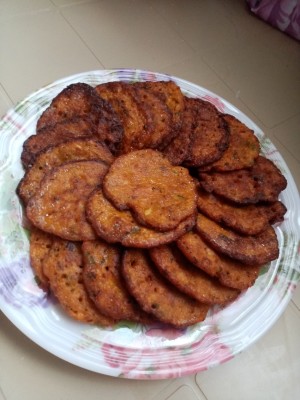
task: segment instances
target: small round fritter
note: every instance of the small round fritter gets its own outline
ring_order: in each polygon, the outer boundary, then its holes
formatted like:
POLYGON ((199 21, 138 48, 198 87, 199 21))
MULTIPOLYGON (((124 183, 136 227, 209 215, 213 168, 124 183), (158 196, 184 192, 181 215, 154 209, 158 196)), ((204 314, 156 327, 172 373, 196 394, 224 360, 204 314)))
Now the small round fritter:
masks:
POLYGON ((150 92, 161 98, 168 108, 172 114, 172 130, 177 131, 181 128, 182 118, 182 113, 185 107, 184 100, 184 96, 179 86, 173 81, 150 81, 146 82, 139 82, 134 85, 141 86, 150 92))
POLYGON ((161 153, 146 148, 145 150, 133 151, 116 159, 111 166, 103 182, 103 188, 105 196, 120 210, 130 209, 138 221, 148 227, 162 231, 172 230, 178 226, 180 222, 194 214, 196 207, 196 190, 194 182, 187 169, 182 167, 172 166, 168 160, 161 153))
POLYGON ((193 132, 195 117, 195 111, 194 102, 192 98, 185 97, 184 102, 185 106, 182 112, 182 123, 179 132, 175 138, 170 142, 168 146, 163 149, 164 155, 168 158, 172 165, 181 165, 187 157, 190 150, 191 139, 193 132))
POLYGON ((257 278, 259 273, 259 266, 248 266, 217 253, 195 232, 188 232, 177 240, 177 245, 184 255, 191 263, 205 272, 209 275, 216 278, 225 286, 240 290, 244 290, 252 286, 257 278))
POLYGON ((278 201, 270 204, 253 204, 238 206, 228 202, 222 198, 201 190, 198 191, 197 206, 200 212, 201 212, 216 222, 224 225, 242 234, 249 235, 255 235, 266 229, 271 222, 275 221, 282 221, 286 209, 282 203, 278 201))
POLYGON ((92 300, 99 311, 103 314, 116 320, 128 320, 142 322, 150 320, 150 316, 144 313, 135 300, 129 293, 126 288, 120 271, 121 265, 121 248, 104 242, 100 240, 94 241, 87 241, 82 244, 83 262, 83 281, 89 296, 92 300))
POLYGON ((257 203, 260 201, 272 202, 277 201, 280 192, 286 188, 287 183, 286 179, 272 161, 260 155, 252 168, 237 171, 223 172, 199 173, 202 187, 207 191, 217 194, 231 201, 241 204, 249 204, 257 203))
POLYGON ((33 165, 26 173, 20 182, 17 189, 18 194, 25 204, 27 204, 29 200, 36 192, 39 188, 43 177, 55 167, 72 161, 89 160, 100 160, 107 164, 111 164, 114 158, 106 146, 99 142, 91 138, 81 138, 67 141, 55 146, 52 146, 41 152, 36 159, 33 165))
POLYGON ((224 171, 232 171, 252 167, 260 152, 260 146, 259 141, 252 130, 251 130, 243 123, 233 116, 228 114, 223 116, 229 130, 229 145, 219 160, 203 168, 203 170, 224 171))
POLYGON ((114 320, 101 314, 90 300, 83 283, 83 262, 80 244, 59 239, 55 239, 48 254, 43 261, 43 270, 49 281, 51 291, 58 299, 60 304, 67 314, 77 320, 93 324, 98 324, 104 326, 112 326, 115 322, 114 320))
POLYGON ((171 245, 164 245, 149 250, 149 253, 154 263, 160 272, 176 287, 181 291, 194 298, 200 302, 211 305, 217 304, 222 305, 226 304, 233 300, 239 295, 239 291, 222 285, 219 282, 190 263, 176 247, 171 245))
POLYGON ((192 99, 196 103, 197 111, 195 118, 194 126, 189 153, 185 161, 186 166, 199 167, 219 160, 228 146, 229 142, 229 132, 222 116, 214 105, 198 98, 192 99))
POLYGON ((43 271, 43 260, 47 255, 50 249, 53 242, 53 235, 47 233, 33 227, 30 233, 30 264, 35 274, 35 278, 38 285, 40 287, 45 291, 49 291, 49 284, 48 280, 43 271))
POLYGON ((174 326, 179 328, 188 326, 204 320, 208 311, 209 306, 189 297, 177 289, 162 277, 158 271, 153 266, 152 262, 142 250, 132 249, 125 250, 122 266, 122 273, 128 288, 131 293, 136 299, 145 312, 152 314, 160 321, 174 326))
POLYGON ((118 116, 123 125, 124 132, 123 134, 121 147, 119 150, 120 154, 129 152, 133 149, 138 149, 143 147, 146 134, 146 118, 138 104, 133 97, 131 92, 128 88, 128 84, 124 82, 108 82, 110 83, 99 84, 95 89, 99 96, 108 101, 118 116))
POLYGON ((45 231, 56 235, 64 239, 79 241, 95 239, 95 234, 93 229, 86 219, 85 210, 85 204, 89 196, 96 186, 102 182, 104 176, 108 169, 107 165, 99 161, 78 161, 65 164, 55 168, 45 176, 41 183, 40 189, 29 201, 26 208, 26 215, 33 225, 45 231))
POLYGON ((192 228, 195 224, 196 214, 183 221, 173 230, 162 232, 156 231, 141 225, 135 220, 130 211, 121 211, 115 208, 105 197, 101 189, 96 189, 89 198, 86 204, 86 215, 98 236, 110 243, 120 243, 127 247, 146 248, 153 247, 162 244, 168 243, 175 240, 192 228))
POLYGON ((226 229, 203 215, 198 214, 196 228, 198 232, 216 251, 221 253, 246 264, 253 265, 261 265, 276 259, 279 254, 278 242, 276 234, 272 226, 271 225, 260 234, 253 236, 246 236, 240 235, 230 229, 226 229))
POLYGON ((49 106, 42 114, 38 120, 36 129, 38 133, 47 126, 52 126, 63 121, 69 120, 75 117, 89 117, 94 123, 98 123, 99 118, 104 102, 97 94, 94 88, 85 83, 75 83, 68 86, 64 89, 54 98, 49 106))
POLYGON ((97 133, 97 125, 92 120, 88 118, 75 117, 72 119, 58 123, 53 126, 48 126, 40 130, 39 134, 35 134, 28 137, 23 144, 23 149, 21 155, 21 159, 23 166, 27 171, 34 163, 39 153, 43 151, 47 148, 75 138, 90 137, 97 133))

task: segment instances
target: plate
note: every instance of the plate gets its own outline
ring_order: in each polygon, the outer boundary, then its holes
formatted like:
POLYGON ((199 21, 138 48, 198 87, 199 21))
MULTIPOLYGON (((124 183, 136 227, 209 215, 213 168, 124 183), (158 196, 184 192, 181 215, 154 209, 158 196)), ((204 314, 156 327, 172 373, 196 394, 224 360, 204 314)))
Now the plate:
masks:
POLYGON ((147 71, 123 69, 94 71, 76 75, 59 80, 37 91, 18 104, 5 115, 0 123, 0 305, 3 312, 19 330, 47 351, 77 366, 106 375, 138 379, 161 379, 172 378, 203 371, 229 360, 252 344, 268 330, 284 311, 300 278, 299 257, 300 220, 299 211, 299 194, 289 169, 277 150, 256 124, 235 107, 215 94, 190 82, 171 76, 147 71), (263 154, 275 162, 287 179, 288 185, 280 197, 288 209, 284 222, 276 228, 280 249, 279 258, 264 267, 254 286, 247 290, 235 301, 224 309, 212 308, 205 321, 185 329, 165 328, 159 324, 147 326, 124 321, 109 329, 84 324, 70 319, 63 313, 55 300, 38 288, 29 264, 29 251, 28 232, 23 226, 23 210, 16 194, 16 187, 23 174, 20 158, 23 141, 34 132, 38 117, 63 88, 72 83, 83 82, 93 85, 116 80, 133 81, 152 80, 174 80, 186 95, 205 99, 213 103, 220 111, 234 115, 254 131, 260 141, 263 154))

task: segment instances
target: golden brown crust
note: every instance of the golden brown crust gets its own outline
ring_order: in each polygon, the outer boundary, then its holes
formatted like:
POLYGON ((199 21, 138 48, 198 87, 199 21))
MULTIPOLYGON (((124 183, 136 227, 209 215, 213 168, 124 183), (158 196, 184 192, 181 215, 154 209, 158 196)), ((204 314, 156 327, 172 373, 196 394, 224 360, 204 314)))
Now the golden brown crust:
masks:
POLYGON ((114 159, 114 158, 106 146, 92 138, 80 138, 78 139, 73 139, 48 148, 40 153, 36 159, 33 165, 26 173, 18 185, 17 192, 24 204, 27 204, 29 200, 36 192, 39 188, 43 177, 55 167, 59 166, 68 162, 86 160, 98 160, 110 165, 114 159))
POLYGON ((279 254, 279 251, 277 237, 273 227, 270 226, 260 234, 253 236, 242 236, 229 229, 226 229, 204 216, 205 215, 198 214, 196 228, 200 235, 217 251, 232 258, 240 261, 243 263, 251 265, 261 265, 277 258, 279 254))
POLYGON ((82 270, 83 261, 80 244, 59 239, 55 239, 49 252, 43 263, 44 272, 48 279, 51 290, 58 299, 60 304, 67 313, 69 315, 79 321, 95 324, 99 324, 103 326, 110 326, 114 324, 114 320, 101 314, 96 308, 88 296, 83 283, 82 270))
POLYGON ((64 239, 77 241, 86 240, 91 240, 95 238, 95 233, 92 227, 88 222, 85 215, 85 204, 88 197, 95 187, 101 183, 104 175, 107 171, 107 165, 98 161, 78 161, 65 164, 55 168, 45 176, 41 183, 40 190, 29 201, 26 208, 26 215, 33 225, 45 231, 56 235, 64 239))
POLYGON ((198 302, 182 293, 164 279, 154 268, 150 260, 142 250, 135 250, 129 249, 125 251, 123 259, 122 272, 128 288, 131 293, 136 299, 142 308, 147 312, 154 315, 159 321, 178 327, 184 327, 204 320, 208 311, 208 306, 198 302))
POLYGON ((194 298, 200 302, 211 305, 217 304, 222 305, 226 304, 233 300, 239 295, 239 291, 222 285, 216 280, 198 268, 191 264, 175 246, 169 245, 164 245, 149 250, 149 253, 152 259, 159 270, 171 283, 181 291, 194 298))
POLYGON ((221 158, 213 163, 201 168, 201 170, 225 171, 229 171, 252 167, 260 152, 260 145, 258 140, 253 131, 249 129, 246 125, 233 116, 227 114, 223 116, 229 130, 229 143, 228 147, 223 153, 221 158))
POLYGON ((86 205, 86 213, 88 219, 94 228, 98 236, 110 243, 120 243, 127 247, 146 248, 153 247, 162 244, 168 243, 175 240, 193 227, 196 219, 196 214, 183 221, 173 230, 165 232, 160 232, 141 225, 136 221, 130 211, 121 211, 115 208, 105 197, 101 189, 96 189, 89 198, 86 205))
POLYGON ((215 193, 231 201, 242 204, 252 204, 261 201, 273 202, 277 200, 280 192, 286 188, 287 181, 280 171, 272 161, 262 156, 259 156, 256 161, 253 167, 249 169, 245 169, 237 171, 223 172, 199 173, 202 187, 207 191, 215 193))
POLYGON ((162 231, 172 230, 178 226, 180 222, 194 214, 196 206, 196 195, 194 182, 186 168, 172 166, 166 158, 160 153, 154 150, 146 149, 148 150, 133 151, 125 155, 120 156, 111 166, 103 182, 103 188, 105 196, 120 210, 130 209, 138 221, 148 227, 162 231))
POLYGON ((115 320, 130 320, 138 322, 149 322, 152 318, 142 311, 142 310, 126 289, 120 272, 122 255, 121 248, 107 243, 101 240, 83 242, 82 246, 83 260, 83 278, 84 284, 89 296, 92 300, 99 311, 103 314, 115 320))
POLYGON ((189 232, 178 239, 177 244, 178 247, 189 261, 194 265, 213 277, 216 277, 223 285, 240 290, 244 290, 253 285, 258 276, 259 270, 259 266, 248 266, 217 253, 195 232, 189 232))

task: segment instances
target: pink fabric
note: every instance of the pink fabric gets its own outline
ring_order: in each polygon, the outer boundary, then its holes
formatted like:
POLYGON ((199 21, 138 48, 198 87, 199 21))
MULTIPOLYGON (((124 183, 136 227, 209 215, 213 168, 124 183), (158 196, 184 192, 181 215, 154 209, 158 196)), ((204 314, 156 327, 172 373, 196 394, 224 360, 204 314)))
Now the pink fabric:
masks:
POLYGON ((259 17, 275 27, 288 34, 298 40, 300 40, 300 0, 247 0, 251 11, 259 17))

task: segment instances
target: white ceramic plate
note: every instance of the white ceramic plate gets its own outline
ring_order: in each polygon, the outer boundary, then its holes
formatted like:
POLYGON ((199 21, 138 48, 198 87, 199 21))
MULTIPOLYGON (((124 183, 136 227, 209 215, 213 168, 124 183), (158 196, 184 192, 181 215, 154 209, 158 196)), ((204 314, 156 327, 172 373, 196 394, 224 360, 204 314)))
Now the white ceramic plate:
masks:
POLYGON ((230 359, 253 343, 270 328, 283 312, 300 277, 299 260, 299 196, 293 179, 284 161, 274 146, 251 120, 236 108, 223 99, 205 89, 175 77, 141 70, 110 70, 85 73, 59 80, 29 96, 6 114, 0 122, 0 306, 5 315, 26 335, 43 348, 59 357, 83 368, 107 375, 138 379, 160 379, 176 377, 201 371, 213 367, 230 359), (267 265, 262 271, 254 286, 245 292, 233 303, 222 310, 212 310, 204 322, 183 330, 164 328, 160 325, 148 326, 123 322, 110 329, 105 329, 76 322, 68 318, 53 299, 45 295, 36 284, 29 263, 29 252, 28 233, 22 226, 22 208, 14 190, 23 174, 20 158, 23 141, 34 132, 37 119, 50 102, 63 88, 72 83, 83 82, 93 85, 109 81, 170 80, 174 80, 186 95, 203 98, 215 104, 220 111, 234 115, 254 131, 260 141, 263 154, 274 161, 289 181, 287 188, 280 197, 288 209, 284 222, 276 228, 280 247, 280 256, 277 260, 267 265))

